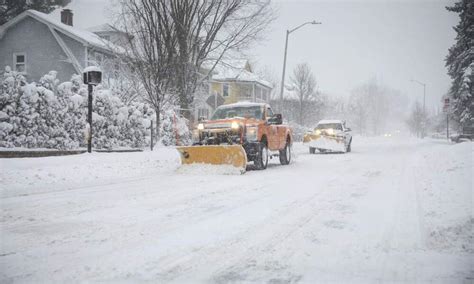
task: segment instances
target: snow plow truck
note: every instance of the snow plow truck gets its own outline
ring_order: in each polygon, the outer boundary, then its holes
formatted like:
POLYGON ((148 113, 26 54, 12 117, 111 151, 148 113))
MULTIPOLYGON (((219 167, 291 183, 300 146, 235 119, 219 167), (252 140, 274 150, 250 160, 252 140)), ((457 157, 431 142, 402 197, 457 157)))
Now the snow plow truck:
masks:
POLYGON ((259 103, 241 102, 218 107, 210 119, 201 121, 193 132, 193 146, 182 146, 176 148, 180 153, 182 164, 196 164, 231 165, 240 169, 241 173, 245 173, 247 162, 253 162, 256 169, 261 170, 266 169, 270 157, 279 156, 280 164, 285 165, 291 163, 291 148, 293 140, 291 130, 287 125, 282 125, 282 114, 274 114, 270 106, 265 103, 259 103))
POLYGON ((316 150, 321 153, 330 152, 340 152, 344 153, 352 151, 351 150, 352 137, 350 128, 346 127, 345 121, 339 120, 320 120, 316 126, 313 131, 310 131, 305 134, 303 140, 303 144, 308 146, 310 154, 315 154, 316 150))

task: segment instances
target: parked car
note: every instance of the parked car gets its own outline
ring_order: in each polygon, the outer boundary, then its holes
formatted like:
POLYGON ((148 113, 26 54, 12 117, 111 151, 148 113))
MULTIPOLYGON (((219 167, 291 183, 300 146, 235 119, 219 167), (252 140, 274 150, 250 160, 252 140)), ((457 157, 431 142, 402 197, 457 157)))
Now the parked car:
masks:
POLYGON ((460 134, 452 136, 451 139, 454 142, 458 143, 466 141, 473 141, 474 137, 474 126, 472 125, 468 126, 464 126, 462 129, 462 131, 460 134))

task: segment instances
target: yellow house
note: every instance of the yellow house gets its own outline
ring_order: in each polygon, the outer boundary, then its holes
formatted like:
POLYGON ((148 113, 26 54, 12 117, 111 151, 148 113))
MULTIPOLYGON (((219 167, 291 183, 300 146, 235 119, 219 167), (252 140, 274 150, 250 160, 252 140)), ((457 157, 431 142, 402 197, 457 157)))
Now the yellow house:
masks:
POLYGON ((209 92, 205 97, 207 98, 201 98, 201 104, 196 105, 196 118, 200 117, 209 118, 216 107, 222 104, 228 104, 242 101, 261 102, 269 102, 272 85, 253 72, 248 60, 226 60, 221 62, 215 67, 209 82, 209 92))

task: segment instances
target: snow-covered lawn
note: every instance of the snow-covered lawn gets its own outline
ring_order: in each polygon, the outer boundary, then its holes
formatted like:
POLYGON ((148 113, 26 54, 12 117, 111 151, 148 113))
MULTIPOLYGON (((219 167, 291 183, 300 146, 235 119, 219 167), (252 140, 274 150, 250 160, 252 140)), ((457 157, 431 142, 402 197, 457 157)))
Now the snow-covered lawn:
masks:
POLYGON ((275 158, 266 171, 249 171, 244 175, 227 175, 214 169, 178 169, 179 157, 172 148, 161 148, 153 152, 131 153, 99 153, 60 157, 0 160, 1 212, 0 282, 70 282, 95 281, 210 282, 378 282, 382 281, 411 282, 431 281, 442 282, 474 282, 473 143, 452 144, 440 140, 389 138, 365 138, 355 137, 351 153, 309 155, 308 150, 298 143, 293 147, 297 156, 290 166, 279 166, 275 158))

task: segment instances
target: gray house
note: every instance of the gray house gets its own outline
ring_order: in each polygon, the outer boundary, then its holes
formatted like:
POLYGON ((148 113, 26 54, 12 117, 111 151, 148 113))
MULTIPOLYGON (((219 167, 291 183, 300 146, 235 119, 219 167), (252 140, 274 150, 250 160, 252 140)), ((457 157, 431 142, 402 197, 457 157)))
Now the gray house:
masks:
MULTIPOLYGON (((38 81, 43 75, 52 70, 57 71, 59 81, 68 81, 73 74, 81 74, 84 68, 91 65, 106 66, 114 68, 114 64, 110 64, 123 49, 91 32, 73 27, 73 14, 71 10, 65 8, 61 13, 61 21, 56 21, 46 14, 33 10, 27 10, 0 27, 0 67, 3 71, 5 66, 9 66, 14 70, 24 73, 28 81, 38 81), (103 63, 109 60, 109 64, 103 63)), ((107 70, 103 68, 105 77, 114 70, 107 70)))

